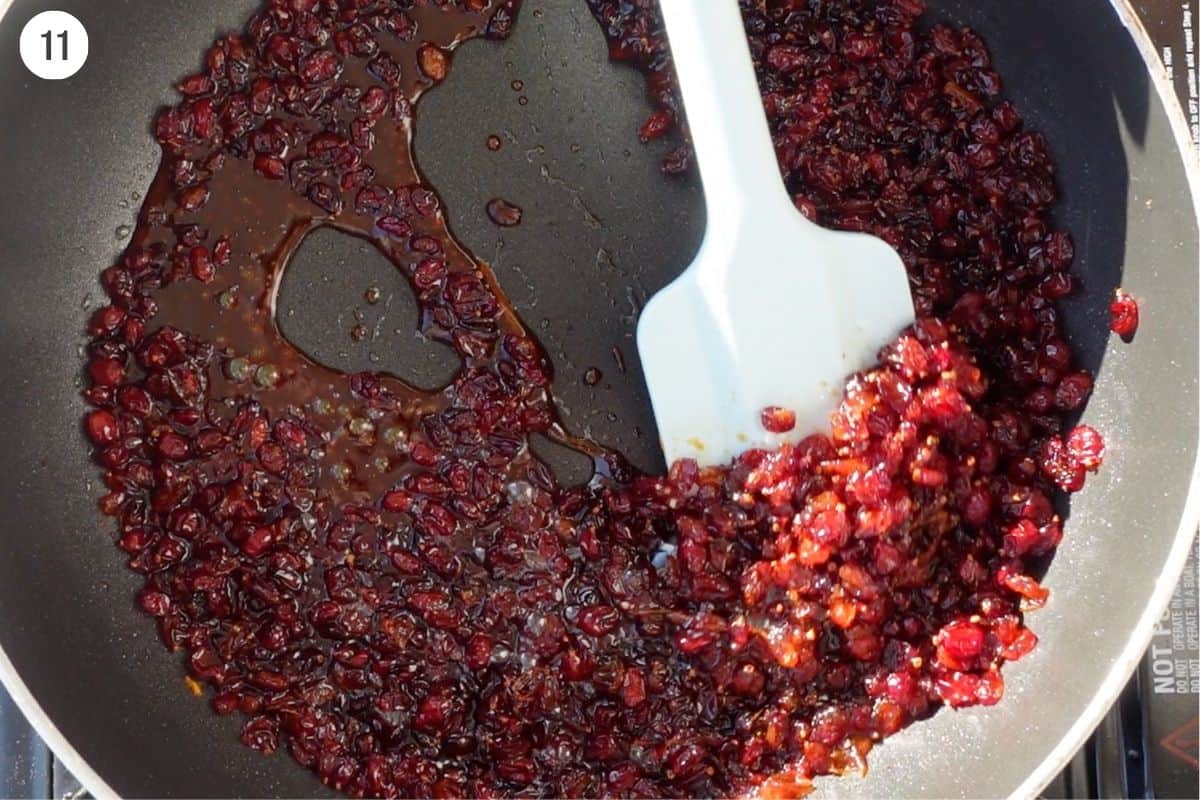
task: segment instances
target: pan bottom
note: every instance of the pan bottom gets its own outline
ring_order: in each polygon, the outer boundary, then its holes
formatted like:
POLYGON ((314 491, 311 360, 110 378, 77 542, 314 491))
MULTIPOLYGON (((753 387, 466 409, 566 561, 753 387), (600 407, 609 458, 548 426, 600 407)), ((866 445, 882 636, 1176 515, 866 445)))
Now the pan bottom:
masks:
MULTIPOLYGON (((626 701, 625 692, 625 676, 630 673, 630 669, 628 665, 623 662, 617 665, 620 667, 615 671, 620 673, 620 685, 613 685, 612 691, 614 700, 619 700, 620 704, 624 705, 626 701)), ((961 635, 961 637, 957 636, 953 632, 942 634, 943 639, 947 637, 954 642, 951 648, 957 648, 961 650, 962 646, 966 646, 967 651, 972 649, 967 645, 971 643, 966 641, 973 638, 973 634, 970 630, 970 628, 967 628, 967 632, 961 635), (960 638, 963 640, 960 643, 960 638)), ((270 540, 273 534, 269 533, 259 533, 257 528, 252 531, 245 531, 246 535, 246 539, 245 542, 239 542, 235 542, 241 550, 242 545, 246 542, 257 542, 262 543, 263 540, 270 540), (257 536, 257 540, 253 538, 257 536)), ((167 458, 171 453, 179 453, 174 448, 177 443, 172 439, 167 439, 167 440, 169 444, 165 447, 157 447, 162 443, 163 439, 167 438, 167 433, 161 433, 161 438, 155 441, 155 446, 163 452, 157 454, 163 458, 167 458)), ((630 553, 631 557, 635 559, 634 563, 636 564, 636 560, 638 555, 642 555, 643 559, 647 551, 653 552, 653 548, 655 544, 655 539, 650 539, 649 541, 643 542, 644 547, 640 548, 629 548, 635 552, 630 553)), ((644 632, 640 628, 647 624, 641 619, 637 619, 637 622, 624 621, 620 622, 620 626, 622 626, 622 633, 624 637, 625 632, 629 630, 630 625, 637 625, 637 632, 640 636, 644 636, 644 632)), ((427 686, 420 686, 420 691, 423 693, 421 698, 422 702, 437 693, 431 690, 431 687, 426 685, 427 686)), ((430 625, 430 621, 429 621, 423 617, 418 622, 418 626, 422 628, 422 630, 428 631, 432 630, 438 626, 434 625, 430 625), (426 626, 422 627, 422 625, 426 626)), ((602 593, 608 593, 605 595, 600 598, 606 600, 611 600, 612 596, 611 589, 606 589, 602 583, 598 583, 598 587, 595 588, 602 593)), ((637 694, 637 678, 630 678, 630 692, 632 692, 629 697, 636 700, 637 694)), ((570 626, 571 636, 583 636, 583 633, 575 633, 576 628, 578 628, 578 631, 583 631, 583 628, 575 624, 570 620, 567 621, 570 622, 570 626)), ((674 537, 674 541, 670 541, 670 533, 667 536, 667 541, 678 547, 681 545, 685 545, 686 541, 682 540, 679 536, 674 537)), ((700 549, 706 549, 707 553, 703 553, 704 557, 711 559, 713 558, 712 542, 707 542, 706 544, 708 547, 700 549)), ((505 273, 497 271, 500 277, 500 281, 511 283, 511 278, 505 273)), ((222 371, 215 380, 226 380, 228 376, 225 369, 223 367, 227 365, 222 365, 222 371)), ((337 602, 334 598, 330 592, 329 587, 324 587, 324 594, 327 595, 329 600, 336 603, 337 602)), ((513 231, 511 232, 515 234, 522 229, 525 225, 529 224, 530 219, 529 217, 525 220, 522 225, 513 231)), ((192 270, 191 257, 191 252, 188 252, 188 263, 186 264, 187 270, 192 270)), ((530 476, 530 481, 525 481, 531 484, 535 489, 537 488, 534 482, 536 480, 536 476, 530 476)), ((200 272, 204 273, 204 262, 203 258, 199 258, 200 272)), ((661 607, 671 608, 670 604, 663 603, 658 600, 654 601, 661 607)), ((682 564, 683 559, 681 556, 674 564, 679 571, 683 573, 683 570, 679 570, 678 564, 682 564)), ((531 546, 520 548, 530 552, 534 552, 533 543, 530 543, 531 546)), ((653 675, 643 675, 642 678, 643 682, 649 682, 649 678, 653 678, 653 675)), ((265 453, 266 457, 266 462, 270 463, 272 457, 270 451, 265 453)), ((434 512, 432 516, 433 517, 432 521, 437 524, 438 520, 439 514, 434 512)), ((834 638, 833 643, 840 646, 846 644, 848 649, 848 644, 845 643, 835 639, 834 638)), ((252 379, 258 377, 258 367, 263 366, 258 364, 254 370, 254 374, 252 379)), ((786 658, 790 658, 791 656, 790 652, 785 652, 781 650, 782 657, 786 658)), ((179 429, 175 429, 174 433, 180 435, 184 435, 188 433, 187 431, 179 431, 179 429)), ((522 205, 527 207, 533 207, 535 204, 528 203, 522 199, 522 205)), ((270 676, 259 675, 260 683, 264 680, 268 680, 270 676)), ((172 419, 174 420, 170 420, 170 425, 174 426, 179 424, 180 420, 176 420, 172 419)), ((257 446, 256 448, 256 452, 254 452, 254 458, 261 460, 262 458, 257 451, 257 446)), ((839 575, 839 585, 845 585, 845 579, 839 575)), ((686 575, 682 577, 691 581, 696 576, 692 575, 686 575)), ((366 431, 366 427, 359 425, 354 427, 361 429, 360 433, 366 431)), ((148 595, 144 595, 145 599, 150 601, 152 603, 156 603, 157 599, 150 600, 148 595)), ((640 708, 644 703, 635 703, 632 708, 640 708)), ((997 724, 1003 724, 1003 716, 997 718, 997 724)), ((666 523, 670 526, 672 524, 679 528, 679 524, 673 521, 666 523)), ((772 652, 768 652, 767 656, 774 659, 775 655, 772 652)), ((428 558, 426 553, 419 553, 421 558, 428 558)), ((263 686, 257 686, 255 691, 263 691, 263 686)), ((618 604, 606 603, 598 603, 601 604, 612 604, 612 608, 617 608, 618 604)), ((276 434, 273 428, 270 433, 271 437, 275 437, 276 434)), ((763 656, 762 652, 757 652, 754 657, 763 656)), ((754 676, 750 675, 749 678, 744 679, 750 681, 754 680, 754 676)), ((403 498, 397 498, 396 503, 402 503, 403 498)), ((251 549, 258 547, 257 543, 252 543, 251 549)), ((288 433, 281 433, 277 435, 282 435, 282 437, 287 437, 288 433)), ((833 609, 827 606, 826 612, 827 614, 833 609)), ((170 596, 169 591, 163 591, 162 595, 163 594, 170 596)), ((260 733, 260 730, 254 729, 251 733, 260 733)), ((1095 480, 1105 480, 1102 472, 1102 476, 1095 480)), ((598 642, 602 642, 602 637, 592 637, 598 639, 598 642)), ((685 773, 682 771, 678 771, 676 775, 682 775, 685 773)), ((1139 343, 1144 342, 1144 338, 1139 337, 1139 343)), ((405 608, 406 612, 413 613, 411 609, 405 608)), ((348 654, 342 654, 342 656, 353 657, 352 655, 348 654)), ((274 441, 274 444, 282 444, 281 441, 274 441)), ((332 475, 332 480, 337 480, 336 475, 332 475)), ((612 633, 605 633, 604 636, 612 636, 612 633)), ((437 97, 437 95, 431 95, 430 100, 437 97)), ((610 509, 606 509, 605 512, 610 513, 613 511, 610 509)), ((342 663, 340 667, 347 667, 347 664, 342 663)), ((179 385, 183 385, 187 383, 186 379, 179 385)), ((131 540, 129 545, 134 545, 135 541, 131 540)), ((353 432, 353 431, 348 432, 353 435, 360 435, 353 432)), ((415 531, 417 535, 421 535, 421 531, 415 531)), ((167 550, 167 555, 171 554, 169 547, 167 550)), ((464 50, 463 54, 469 53, 469 50, 464 50)), ((694 587, 689 587, 688 591, 694 590, 694 587)), ((338 618, 338 624, 341 624, 341 618, 338 618)), ((938 657, 932 651, 931 656, 938 657)), ((691 602, 696 602, 697 595, 691 602)), ((621 616, 628 616, 623 611, 621 616)), ((234 369, 234 372, 240 372, 239 369, 234 369)), ((358 563, 358 558, 355 558, 355 564, 358 563)), ((350 565, 344 565, 342 566, 347 566, 354 567, 354 564, 350 565)), ((184 642, 185 646, 190 645, 190 643, 184 642)), ((271 546, 275 546, 275 542, 271 542, 271 546)), ((305 201, 311 201, 311 200, 305 197, 305 201)), ((104 377, 104 373, 101 371, 101 377, 104 377)), ((611 519, 606 519, 606 522, 611 522, 611 519)), ((419 587, 418 589, 426 589, 426 587, 419 587)), ((856 606, 856 616, 859 612, 856 606)), ((675 625, 678 625, 678 622, 671 622, 675 625)), ((624 477, 618 473, 617 477, 624 477)), ((1055 570, 1051 570, 1051 578, 1054 571, 1055 570)), ((200 667, 204 668, 204 664, 200 664, 200 667)), ((335 587, 336 592, 341 590, 335 587)), ((350 664, 350 668, 354 669, 353 668, 353 664, 350 664)), ((427 498, 419 498, 422 500, 427 500, 427 498)), ((972 624, 974 623, 969 620, 971 619, 966 620, 972 624)), ((1043 534, 1039 529, 1038 534, 1043 534)), ((700 574, 703 578, 704 573, 702 572, 700 574)), ((454 204, 450 203, 451 207, 454 207, 454 204)), ((451 477, 448 473, 445 477, 451 477)), ((603 576, 599 576, 602 582, 603 576)), ((188 609, 188 613, 191 613, 191 609, 188 609)), ((258 392, 260 390, 253 390, 254 392, 258 392)), ((539 505, 534 503, 528 505, 539 505)), ((165 342, 161 342, 165 345, 168 344, 165 342)), ((476 251, 478 251, 478 247, 475 247, 476 251)), ((281 365, 271 365, 277 367, 281 365)), ((259 588, 260 592, 264 588, 259 588)), ((709 602, 707 601, 701 600, 701 602, 709 602)), ((687 477, 685 476, 678 476, 675 477, 687 477)), ((955 386, 955 389, 958 389, 958 386, 955 386)), ((659 531, 659 535, 661 536, 661 531, 659 531)), ((859 602, 857 599, 853 602, 859 602)), ((268 370, 268 378, 270 372, 268 370)), ((421 435, 425 435, 423 431, 421 435)), ((369 520, 367 524, 371 524, 369 520)), ((1003 704, 1000 708, 1004 708, 1003 704)), ((1098 294, 1103 295, 1103 292, 1098 294)), ((253 428, 254 423, 251 423, 253 428)), ((151 367, 155 365, 150 364, 151 367)), ((184 424, 186 428, 186 421, 184 424)), ((389 552, 389 559, 391 554, 389 552)), ((851 629, 848 627, 847 631, 851 629)), ((959 629, 956 627, 955 631, 959 629)), ((415 593, 408 593, 411 594, 417 594, 415 593)), ((458 60, 456 55, 456 61, 458 60)), ((217 269, 221 269, 218 266, 217 269)), ((1090 283, 1090 289, 1091 287, 1091 281, 1090 283)), ((228 359, 231 361, 234 359, 228 359)), ((287 364, 282 366, 288 366, 287 364)), ((360 388, 361 386, 361 380, 360 382, 360 388)), ((360 416, 359 419, 363 419, 360 416)), ((519 489, 522 487, 516 487, 519 489)), ((368 491, 367 494, 371 494, 368 491)), ((402 511, 397 513, 403 513, 402 511)), ((361 589, 366 587, 360 587, 361 589)), ((638 660, 635 658, 635 662, 638 660)), ((751 660, 755 660, 752 657, 751 660)), ((273 672, 270 669, 269 672, 273 672)), ((599 604, 597 603, 591 603, 594 604, 599 604)), ((413 242, 408 242, 409 244, 413 242)), ((438 477, 443 477, 439 475, 438 477)), ((415 530, 415 525, 414 526, 414 530, 415 530)), ((328 545, 328 542, 325 543, 328 545)), ((850 626, 853 627, 853 624, 850 626)), ((458 66, 456 63, 456 67, 458 66)), ((440 181, 439 186, 440 188, 440 181)), ((619 464, 618 467, 619 470, 619 464)), ((749 481, 749 475, 748 478, 749 481)), ((331 650, 330 653, 331 656, 331 650)))

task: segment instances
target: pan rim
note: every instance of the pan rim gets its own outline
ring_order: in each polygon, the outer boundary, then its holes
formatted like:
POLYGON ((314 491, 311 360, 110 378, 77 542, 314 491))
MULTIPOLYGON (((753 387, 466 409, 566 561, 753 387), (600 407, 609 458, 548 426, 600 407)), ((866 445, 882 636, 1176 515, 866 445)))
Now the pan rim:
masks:
MULTIPOLYGON (((1015 798, 1036 797, 1066 765, 1115 702, 1133 674, 1150 644, 1154 626, 1165 610, 1181 576, 1200 523, 1200 434, 1190 484, 1173 543, 1150 598, 1113 666, 1082 712, 1041 762, 1008 797, 1015 798)), ((1189 123, 1170 77, 1148 32, 1130 0, 1110 0, 1113 9, 1136 45, 1166 113, 1184 166, 1192 201, 1193 214, 1200 230, 1200 142, 1194 141, 1189 123)), ((1197 255, 1198 280, 1200 280, 1200 251, 1197 255)))
MULTIPOLYGON (((1024 780, 1010 793, 1009 798, 1035 797, 1062 770, 1115 701, 1136 668, 1150 642, 1154 625, 1165 609, 1183 570, 1200 522, 1200 440, 1198 436, 1191 479, 1176 535, 1150 598, 1113 666, 1075 721, 1024 780)), ((1184 167, 1191 197, 1193 214, 1200 229, 1200 143, 1193 141, 1189 123, 1157 50, 1130 0, 1108 0, 1118 19, 1134 41, 1165 111, 1184 167)), ((4 650, 0 645, 0 682, 39 736, 92 796, 102 800, 121 797, 74 747, 58 728, 29 689, 4 650)), ((1 22, 16 0, 0 0, 1 22)), ((1200 281, 1200 254, 1198 250, 1197 268, 1200 281)))

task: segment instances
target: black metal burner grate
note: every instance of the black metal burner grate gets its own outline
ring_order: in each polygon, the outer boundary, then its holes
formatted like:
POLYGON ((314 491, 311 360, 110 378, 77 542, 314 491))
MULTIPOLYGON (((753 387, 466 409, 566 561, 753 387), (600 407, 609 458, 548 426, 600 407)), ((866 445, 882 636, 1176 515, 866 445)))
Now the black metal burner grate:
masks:
MULTIPOLYGON (((1137 673, 1086 745, 1043 793, 1043 798, 1196 798, 1198 779, 1197 751, 1200 697, 1200 623, 1198 543, 1194 543, 1188 566, 1137 673)), ((0 798, 54 798, 76 800, 87 796, 77 780, 67 772, 29 726, 6 693, 0 690, 0 798)), ((1191 125, 1194 140, 1200 143, 1200 78, 1197 28, 1200 24, 1200 0, 1135 0, 1135 4, 1172 78, 1191 125)))

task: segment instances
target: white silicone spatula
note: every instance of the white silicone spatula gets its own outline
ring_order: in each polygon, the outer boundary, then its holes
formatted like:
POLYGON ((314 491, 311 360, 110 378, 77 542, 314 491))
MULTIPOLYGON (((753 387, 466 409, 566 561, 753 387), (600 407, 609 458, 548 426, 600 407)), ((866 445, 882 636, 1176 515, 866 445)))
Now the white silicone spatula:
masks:
POLYGON ((707 229, 700 251, 685 272, 648 302, 638 324, 638 346, 667 463, 689 456, 704 465, 723 463, 750 447, 775 445, 825 428, 848 375, 873 363, 878 351, 915 318, 905 270, 897 253, 883 241, 867 234, 826 231, 802 217, 783 186, 760 96, 737 0, 660 0, 706 196, 707 229), (771 434, 761 424, 761 411, 771 405, 795 411, 797 424, 789 434, 771 434))

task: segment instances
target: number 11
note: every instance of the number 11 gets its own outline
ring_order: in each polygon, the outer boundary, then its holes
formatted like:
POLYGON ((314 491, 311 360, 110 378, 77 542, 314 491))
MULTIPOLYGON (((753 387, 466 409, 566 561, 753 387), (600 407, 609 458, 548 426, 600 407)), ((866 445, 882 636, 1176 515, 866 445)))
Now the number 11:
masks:
MULTIPOLYGON (((68 61, 68 32, 65 30, 57 35, 62 44, 62 61, 68 61)), ((46 31, 42 36, 46 42, 46 60, 50 62, 53 58, 52 45, 52 31, 46 31)))

